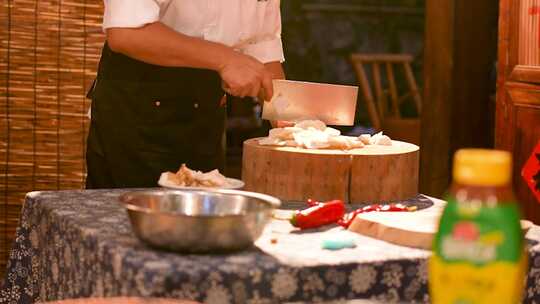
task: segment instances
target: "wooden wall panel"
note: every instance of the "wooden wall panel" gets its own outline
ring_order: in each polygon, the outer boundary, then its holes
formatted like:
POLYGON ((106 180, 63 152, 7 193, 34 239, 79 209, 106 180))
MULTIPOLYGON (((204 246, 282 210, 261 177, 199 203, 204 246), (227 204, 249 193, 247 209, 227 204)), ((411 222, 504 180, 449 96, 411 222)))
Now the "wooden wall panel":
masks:
POLYGON ((538 66, 538 52, 540 48, 537 29, 540 24, 540 0, 500 0, 499 45, 499 55, 497 87, 496 116, 496 148, 506 150, 512 153, 514 161, 514 189, 526 218, 533 220, 536 224, 540 224, 540 206, 520 175, 523 165, 532 152, 533 148, 540 138, 540 74, 540 66, 538 66), (533 32, 528 34, 527 29, 533 32))
POLYGON ((520 4, 519 15, 519 46, 518 65, 536 66, 540 66, 540 0, 522 0, 520 4))

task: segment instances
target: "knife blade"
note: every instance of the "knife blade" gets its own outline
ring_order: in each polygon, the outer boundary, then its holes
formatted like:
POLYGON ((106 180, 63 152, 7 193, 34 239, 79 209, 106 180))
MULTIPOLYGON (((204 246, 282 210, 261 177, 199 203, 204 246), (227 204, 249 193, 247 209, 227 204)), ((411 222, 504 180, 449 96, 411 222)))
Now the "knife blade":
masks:
POLYGON ((311 119, 317 119, 322 121, 329 125, 338 125, 347 126, 354 125, 358 87, 353 86, 286 80, 273 80, 274 94, 270 102, 264 102, 263 109, 262 118, 275 121, 280 120, 294 122, 311 119))

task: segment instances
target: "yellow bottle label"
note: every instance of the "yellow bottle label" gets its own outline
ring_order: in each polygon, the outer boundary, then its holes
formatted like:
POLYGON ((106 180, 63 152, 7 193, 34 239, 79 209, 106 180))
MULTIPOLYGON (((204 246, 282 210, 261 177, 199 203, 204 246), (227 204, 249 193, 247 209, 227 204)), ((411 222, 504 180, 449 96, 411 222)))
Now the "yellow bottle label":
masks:
POLYGON ((429 263, 430 296, 433 304, 475 304, 492 303, 509 304, 520 303, 522 298, 527 260, 527 256, 523 248, 523 238, 519 222, 519 212, 516 204, 507 204, 491 207, 478 207, 470 208, 466 206, 457 204, 454 199, 450 199, 441 218, 438 232, 434 240, 434 251, 429 263))
POLYGON ((446 263, 437 256, 433 256, 429 262, 429 273, 431 301, 435 304, 468 304, 521 303, 523 293, 526 261, 527 261, 525 254, 519 264, 501 261, 482 266, 476 266, 465 262, 448 264, 446 263))

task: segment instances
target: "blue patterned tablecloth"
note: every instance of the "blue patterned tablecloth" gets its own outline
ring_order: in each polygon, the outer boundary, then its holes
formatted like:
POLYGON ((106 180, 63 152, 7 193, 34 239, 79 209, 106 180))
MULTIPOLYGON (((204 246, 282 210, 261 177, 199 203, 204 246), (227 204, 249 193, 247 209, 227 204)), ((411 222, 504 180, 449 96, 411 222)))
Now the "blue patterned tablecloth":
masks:
MULTIPOLYGON (((228 255, 184 255, 153 250, 143 244, 133 235, 126 211, 117 201, 117 197, 126 190, 95 190, 90 191, 33 192, 27 196, 15 242, 10 255, 4 286, 0 292, 0 303, 23 303, 85 297, 140 296, 184 298, 209 303, 253 303, 314 302, 353 299, 373 299, 386 303, 403 302, 428 303, 426 260, 430 252, 390 244, 355 234, 357 248, 338 251, 325 251, 320 248, 320 238, 327 234, 351 233, 337 228, 309 233, 291 233, 288 222, 274 220, 253 249, 228 255)), ((534 226, 527 236, 533 243, 529 251, 531 258, 524 303, 540 303, 540 228, 534 226)), ((420 196, 416 200, 424 202, 428 199, 420 196)))

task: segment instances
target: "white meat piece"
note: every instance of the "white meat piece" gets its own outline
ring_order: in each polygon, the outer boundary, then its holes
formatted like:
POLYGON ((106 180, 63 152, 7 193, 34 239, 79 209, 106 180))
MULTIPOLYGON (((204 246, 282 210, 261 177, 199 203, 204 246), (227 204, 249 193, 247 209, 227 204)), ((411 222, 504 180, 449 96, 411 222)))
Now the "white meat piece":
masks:
POLYGON ((341 134, 342 133, 338 130, 330 127, 328 127, 323 131, 330 136, 340 136, 341 134))
POLYGON ((220 187, 227 186, 228 184, 227 178, 221 174, 217 169, 206 173, 189 169, 185 164, 182 164, 180 168, 176 174, 169 172, 168 171, 166 175, 162 174, 159 181, 161 181, 164 176, 168 182, 172 183, 179 186, 204 187, 220 187))
POLYGON ((276 146, 283 146, 285 145, 285 141, 283 141, 277 138, 270 137, 267 137, 260 139, 258 142, 259 145, 276 146))
POLYGON ((375 144, 378 145, 390 146, 392 145, 392 141, 389 136, 383 135, 377 139, 375 144))
POLYGON ((323 122, 319 120, 303 120, 305 121, 301 121, 295 124, 295 127, 301 128, 307 130, 310 128, 313 128, 317 130, 324 131, 326 128, 326 124, 323 122))
POLYGON ((328 138, 330 137, 326 133, 319 131, 311 129, 312 130, 304 130, 300 132, 294 133, 294 139, 298 145, 298 146, 302 146, 309 149, 320 149, 329 147, 328 138))
POLYGON ((383 145, 388 146, 392 145, 392 142, 390 138, 382 133, 383 132, 379 132, 371 137, 370 142, 370 144, 375 145, 383 145))
POLYGON ((269 137, 273 138, 278 139, 281 141, 291 140, 294 139, 293 134, 295 132, 302 129, 296 128, 276 128, 269 130, 269 137))
POLYGON ((305 147, 304 143, 308 138, 312 132, 310 131, 303 131, 301 132, 297 132, 293 134, 294 140, 299 147, 305 147))
POLYGON ((383 136, 383 133, 381 132, 375 134, 370 137, 370 143, 371 145, 375 145, 379 137, 383 136))
POLYGON ((285 146, 290 147, 297 147, 299 146, 297 142, 293 139, 294 140, 286 140, 285 142, 285 146))
POLYGON ((291 132, 295 133, 296 132, 302 131, 304 129, 296 127, 292 126, 293 127, 285 127, 284 129, 291 132))
POLYGON ((340 131, 336 129, 328 127, 322 121, 316 120, 305 120, 297 123, 294 127, 276 128, 270 130, 268 137, 259 140, 260 145, 280 146, 297 147, 311 149, 338 149, 345 150, 357 148, 361 148, 366 144, 370 144, 370 140, 381 138, 381 144, 387 144, 387 140, 383 137, 382 132, 373 137, 368 134, 365 134, 358 137, 342 136, 340 131))
POLYGON ((193 174, 194 179, 198 180, 201 184, 205 185, 218 186, 223 186, 227 184, 227 182, 226 177, 221 174, 220 173, 218 169, 215 169, 211 171, 206 173, 202 173, 201 171, 197 171, 193 174))
POLYGON ((362 141, 355 137, 346 137, 349 142, 350 148, 351 149, 359 148, 363 148, 364 147, 364 143, 362 141))
POLYGON ((363 134, 358 137, 358 138, 363 144, 368 145, 370 144, 371 135, 369 134, 363 134))
POLYGON ((331 147, 327 139, 313 138, 308 138, 308 139, 304 141, 304 146, 308 149, 323 149, 331 147))
POLYGON ((329 148, 334 149, 347 150, 351 148, 351 145, 348 139, 344 136, 333 136, 328 138, 329 148))

